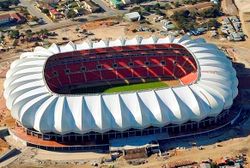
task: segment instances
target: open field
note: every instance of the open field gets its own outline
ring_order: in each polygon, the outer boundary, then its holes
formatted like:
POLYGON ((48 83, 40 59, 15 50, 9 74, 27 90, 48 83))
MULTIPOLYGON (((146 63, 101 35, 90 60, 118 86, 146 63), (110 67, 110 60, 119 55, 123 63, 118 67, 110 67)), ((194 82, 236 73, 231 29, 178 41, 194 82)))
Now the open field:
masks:
POLYGON ((131 84, 122 86, 117 86, 116 88, 116 86, 105 90, 104 93, 112 93, 119 92, 134 91, 147 90, 151 89, 155 89, 159 88, 168 87, 167 83, 163 81, 158 81, 154 82, 140 83, 135 84, 131 84))
POLYGON ((225 14, 232 15, 238 15, 238 10, 236 6, 235 5, 234 0, 222 0, 222 9, 225 14))
POLYGON ((84 87, 71 90, 72 95, 73 94, 77 94, 94 93, 111 93, 124 92, 137 91, 154 89, 166 87, 170 86, 167 84, 170 83, 170 85, 175 85, 173 86, 179 85, 179 83, 178 81, 174 82, 170 81, 151 81, 149 82, 145 82, 141 83, 141 82, 126 84, 128 83, 113 84, 109 84, 105 85, 97 86, 84 87))

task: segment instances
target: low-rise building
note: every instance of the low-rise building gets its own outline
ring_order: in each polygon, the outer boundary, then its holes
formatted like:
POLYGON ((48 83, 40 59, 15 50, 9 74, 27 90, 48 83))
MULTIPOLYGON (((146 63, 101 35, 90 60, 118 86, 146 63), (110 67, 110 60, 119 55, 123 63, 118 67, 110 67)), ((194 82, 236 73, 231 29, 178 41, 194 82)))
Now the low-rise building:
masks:
POLYGON ((63 17, 63 15, 55 9, 53 8, 49 8, 49 12, 51 17, 53 20, 57 20, 63 17))
POLYGON ((244 34, 241 27, 241 23, 238 17, 234 16, 230 16, 232 17, 225 17, 222 22, 222 26, 221 31, 225 34, 227 35, 227 39, 231 41, 240 41, 244 40, 245 35, 244 34))
POLYGON ((0 15, 0 26, 7 25, 12 23, 13 24, 19 24, 25 22, 26 19, 20 14, 18 13, 6 13, 8 14, 4 14, 0 15))
POLYGON ((130 21, 139 21, 141 18, 140 14, 137 12, 133 12, 125 14, 124 18, 130 21))
POLYGON ((89 0, 85 0, 81 2, 83 3, 85 9, 90 12, 94 13, 95 12, 99 12, 101 8, 95 3, 93 1, 89 0))

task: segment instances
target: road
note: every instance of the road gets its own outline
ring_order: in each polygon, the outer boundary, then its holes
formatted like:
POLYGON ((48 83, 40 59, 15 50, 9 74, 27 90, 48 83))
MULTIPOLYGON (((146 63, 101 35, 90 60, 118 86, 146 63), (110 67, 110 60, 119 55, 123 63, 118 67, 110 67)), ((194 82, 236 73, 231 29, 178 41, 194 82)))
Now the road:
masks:
POLYGON ((108 11, 110 12, 96 13, 95 13, 87 15, 74 18, 74 20, 78 20, 79 21, 74 21, 71 19, 65 19, 58 22, 54 22, 47 24, 36 27, 30 28, 33 32, 38 31, 42 29, 46 29, 50 31, 51 31, 65 27, 67 27, 75 25, 81 24, 88 21, 93 21, 102 19, 106 19, 110 18, 115 17, 124 13, 128 11, 119 11, 119 13, 117 13, 113 11, 108 11))
POLYGON ((27 7, 27 9, 30 13, 32 15, 37 17, 38 18, 43 18, 44 22, 48 24, 51 23, 52 23, 54 22, 50 19, 37 8, 36 9, 34 1, 30 0, 20 0, 20 5, 26 7, 27 7))
POLYGON ((84 22, 88 21, 92 21, 102 19, 108 18, 116 16, 117 15, 111 14, 96 15, 92 14, 93 15, 84 16, 75 18, 75 20, 83 20, 81 21, 74 21, 70 19, 66 19, 59 22, 55 22, 43 25, 37 27, 29 28, 30 29, 35 32, 36 31, 38 31, 42 29, 46 29, 50 31, 51 31, 65 27, 71 26, 84 23, 84 22))

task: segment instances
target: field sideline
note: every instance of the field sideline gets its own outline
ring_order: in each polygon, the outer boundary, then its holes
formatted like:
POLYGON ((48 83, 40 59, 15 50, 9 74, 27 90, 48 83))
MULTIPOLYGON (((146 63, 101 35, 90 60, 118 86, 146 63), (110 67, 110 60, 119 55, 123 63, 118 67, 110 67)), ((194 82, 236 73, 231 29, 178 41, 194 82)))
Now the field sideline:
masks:
POLYGON ((111 88, 109 88, 103 91, 103 93, 110 93, 121 92, 132 91, 147 90, 159 88, 168 87, 168 84, 166 82, 162 81, 155 81, 157 82, 152 82, 142 83, 132 84, 120 86, 115 86, 111 88))

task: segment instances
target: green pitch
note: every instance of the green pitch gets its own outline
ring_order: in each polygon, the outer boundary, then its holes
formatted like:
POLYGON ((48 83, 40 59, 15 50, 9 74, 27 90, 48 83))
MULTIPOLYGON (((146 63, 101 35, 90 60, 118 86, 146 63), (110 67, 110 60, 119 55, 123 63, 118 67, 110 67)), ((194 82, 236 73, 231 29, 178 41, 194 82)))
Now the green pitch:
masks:
POLYGON ((115 86, 107 89, 102 92, 104 93, 112 93, 121 92, 132 91, 147 90, 159 88, 168 87, 168 86, 165 82, 159 81, 155 82, 150 82, 144 83, 132 84, 120 86, 115 86))

